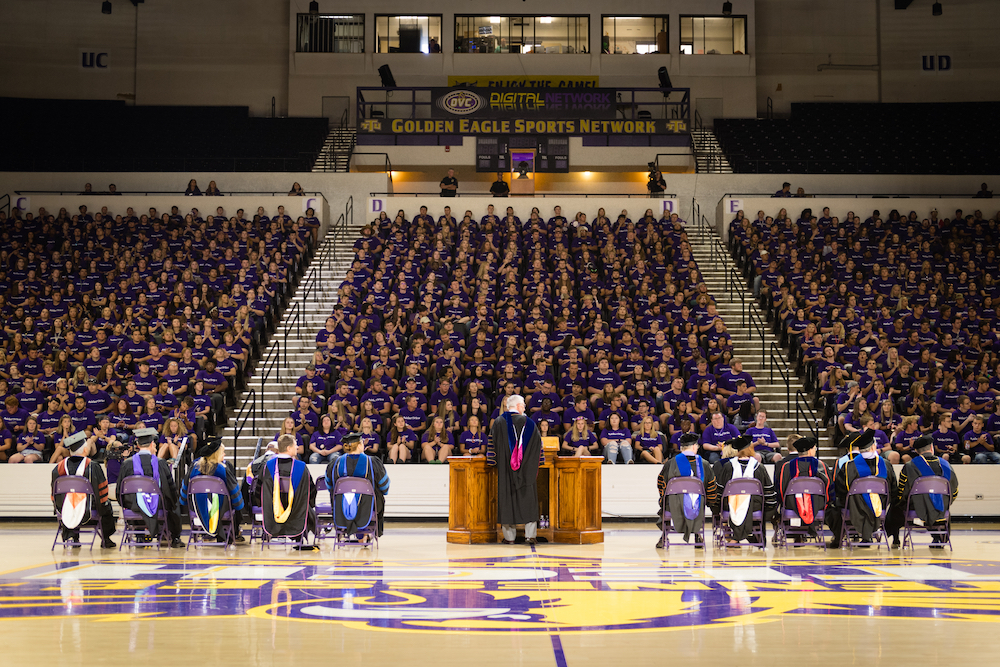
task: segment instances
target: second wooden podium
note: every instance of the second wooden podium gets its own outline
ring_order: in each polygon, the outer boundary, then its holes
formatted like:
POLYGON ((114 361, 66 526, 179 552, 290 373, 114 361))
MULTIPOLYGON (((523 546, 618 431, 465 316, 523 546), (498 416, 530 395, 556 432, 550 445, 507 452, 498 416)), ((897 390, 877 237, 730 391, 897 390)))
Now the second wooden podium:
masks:
MULTIPOLYGON (((555 543, 586 544, 603 542, 603 532, 601 526, 601 469, 602 457, 558 457, 550 443, 545 443, 545 462, 539 466, 538 477, 539 515, 549 517, 549 528, 538 528, 538 536, 555 543)), ((497 477, 495 469, 487 465, 485 457, 458 456, 449 458, 449 527, 446 541, 460 544, 495 543, 502 539, 497 521, 497 477)))

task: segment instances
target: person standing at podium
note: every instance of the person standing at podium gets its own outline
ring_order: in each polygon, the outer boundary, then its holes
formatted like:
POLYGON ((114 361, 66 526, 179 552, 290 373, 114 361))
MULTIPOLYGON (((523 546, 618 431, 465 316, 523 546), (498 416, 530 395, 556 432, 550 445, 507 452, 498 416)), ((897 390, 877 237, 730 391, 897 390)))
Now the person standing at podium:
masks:
POLYGON ((537 481, 538 467, 544 457, 539 429, 532 419, 525 414, 525 399, 520 395, 515 394, 507 397, 504 411, 492 426, 490 440, 487 447, 487 463, 497 467, 497 502, 498 522, 502 525, 503 544, 513 544, 516 536, 516 524, 524 524, 526 543, 535 544, 539 515, 537 481))

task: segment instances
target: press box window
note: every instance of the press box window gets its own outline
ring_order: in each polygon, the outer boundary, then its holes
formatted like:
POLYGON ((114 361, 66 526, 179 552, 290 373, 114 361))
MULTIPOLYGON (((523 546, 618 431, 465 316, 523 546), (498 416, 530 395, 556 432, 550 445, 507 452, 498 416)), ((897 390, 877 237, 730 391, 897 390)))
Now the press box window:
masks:
POLYGON ((364 53, 364 14, 344 15, 297 14, 297 33, 296 48, 297 52, 312 53, 364 53))
POLYGON ((383 16, 376 16, 376 41, 375 50, 379 53, 441 53, 441 31, 442 19, 441 15, 429 16, 383 16))
POLYGON ((455 49, 456 53, 481 53, 548 54, 555 53, 566 54, 589 53, 589 16, 456 16, 455 49))
POLYGON ((717 17, 701 16, 680 16, 680 53, 700 55, 705 54, 745 54, 747 38, 746 33, 746 16, 717 17))
POLYGON ((602 16, 602 54, 634 54, 669 53, 668 38, 668 16, 638 16, 624 17, 602 16))

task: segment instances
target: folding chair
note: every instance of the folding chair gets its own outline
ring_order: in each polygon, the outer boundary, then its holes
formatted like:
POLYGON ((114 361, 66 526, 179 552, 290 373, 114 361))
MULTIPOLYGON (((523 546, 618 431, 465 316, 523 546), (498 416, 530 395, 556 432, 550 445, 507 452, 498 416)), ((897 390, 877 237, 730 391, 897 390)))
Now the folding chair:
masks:
MULTIPOLYGON (((822 545, 825 551, 827 547, 826 541, 822 534, 822 526, 825 519, 825 507, 813 508, 815 523, 820 526, 813 534, 807 526, 802 525, 794 526, 791 521, 800 518, 795 509, 788 509, 783 502, 779 519, 779 523, 774 538, 775 543, 780 542, 783 547, 789 547, 787 539, 801 537, 802 541, 793 541, 792 547, 807 546, 811 539, 822 545)), ((785 493, 784 502, 791 498, 793 503, 796 496, 803 495, 826 497, 826 484, 821 478, 809 476, 799 476, 791 479, 785 493)))
MULTIPOLYGON (((733 496, 749 496, 747 501, 752 503, 755 496, 760 497, 763 504, 764 492, 760 480, 753 478, 731 479, 726 485, 723 492, 719 526, 721 527, 716 535, 718 547, 734 547, 741 546, 740 542, 731 541, 732 535, 732 529, 729 522, 731 512, 728 499, 733 496)), ((750 545, 764 549, 766 545, 763 515, 763 510, 755 511, 749 510, 746 520, 751 521, 751 533, 756 541, 751 540, 750 545)))
MULTIPOLYGON (((275 544, 294 545, 305 545, 305 541, 308 531, 309 522, 307 520, 301 533, 290 535, 272 535, 267 532, 267 528, 263 523, 263 498, 260 499, 261 506, 254 508, 255 514, 254 521, 257 521, 256 511, 260 511, 261 531, 262 546, 270 547, 275 544)), ((290 487, 290 478, 279 475, 278 478, 280 492, 287 494, 290 487)))
POLYGON ((889 496, 889 486, 887 480, 879 477, 869 476, 856 478, 851 485, 842 511, 841 542, 845 547, 862 546, 881 546, 884 540, 886 548, 890 547, 888 537, 884 529, 884 523, 889 503, 884 501, 880 515, 876 520, 876 527, 872 534, 872 541, 868 542, 859 540, 852 542, 852 538, 860 538, 860 534, 854 529, 850 521, 850 497, 874 494, 889 496))
POLYGON ((315 509, 317 522, 316 529, 316 544, 320 540, 332 538, 336 537, 334 522, 334 513, 326 477, 322 475, 316 481, 317 492, 315 509))
POLYGON ((203 545, 227 548, 235 541, 235 532, 233 522, 233 513, 228 489, 223 480, 212 475, 199 475, 189 479, 187 504, 189 521, 191 528, 186 550, 195 542, 203 545), (219 524, 223 541, 217 541, 217 535, 209 531, 202 523, 195 505, 196 495, 214 494, 219 496, 219 524), (206 542, 206 537, 212 539, 206 542))
POLYGON ((918 516, 913 506, 913 498, 918 495, 939 494, 947 498, 949 503, 951 499, 951 488, 949 480, 941 476, 922 476, 915 480, 906 501, 904 527, 904 533, 902 542, 903 548, 909 547, 912 551, 915 545, 915 541, 912 534, 914 529, 924 529, 930 537, 944 538, 941 542, 931 542, 926 544, 947 544, 950 550, 954 551, 950 539, 950 506, 943 511, 943 522, 930 525, 925 524, 921 525, 916 523, 918 516))
MULTIPOLYGON (((376 550, 378 546, 377 523, 377 516, 374 487, 368 478, 352 477, 342 477, 336 480, 332 497, 334 536, 334 548, 349 546, 357 546, 362 538, 368 536, 374 543, 376 550), (351 493, 371 497, 371 509, 363 524, 359 523, 358 527, 354 533, 358 541, 350 540, 347 526, 339 525, 336 516, 336 503, 341 501, 343 496, 351 493)), ((360 545, 366 546, 365 542, 360 545)))
MULTIPOLYGON (((664 494, 662 518, 662 535, 664 548, 669 550, 669 534, 672 525, 669 497, 674 495, 695 494, 701 496, 702 512, 704 512, 706 495, 703 482, 695 477, 676 477, 668 480, 664 494)), ((704 521, 700 533, 696 538, 700 537, 702 544, 704 544, 704 521)))
POLYGON ((97 511, 97 497, 90 482, 86 477, 74 475, 65 475, 56 478, 53 484, 53 497, 71 493, 88 495, 86 502, 90 503, 90 512, 89 517, 85 518, 77 528, 68 528, 64 526, 61 507, 56 505, 57 525, 57 530, 51 550, 53 551, 58 543, 65 547, 83 547, 83 542, 71 539, 60 539, 64 528, 73 532, 88 533, 93 534, 90 546, 91 552, 98 535, 103 540, 99 515, 97 511))
MULTIPOLYGON (((155 535, 151 536, 158 550, 161 548, 161 541, 167 540, 166 512, 159 487, 153 478, 139 475, 134 475, 125 478, 118 483, 118 498, 130 494, 144 494, 157 497, 157 506, 156 517, 159 523, 159 532, 155 535)), ((138 542, 138 537, 147 535, 147 528, 144 514, 132 510, 122 504, 122 517, 124 526, 122 539, 119 545, 119 551, 128 543, 133 546, 148 546, 148 543, 138 542)))

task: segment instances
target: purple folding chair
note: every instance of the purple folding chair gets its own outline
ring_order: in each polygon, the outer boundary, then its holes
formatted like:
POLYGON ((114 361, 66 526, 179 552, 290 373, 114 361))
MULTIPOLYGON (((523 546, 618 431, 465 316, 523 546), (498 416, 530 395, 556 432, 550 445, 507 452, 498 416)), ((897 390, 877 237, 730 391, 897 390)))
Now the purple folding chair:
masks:
MULTIPOLYGON (((813 534, 805 525, 793 526, 791 520, 800 518, 796 510, 786 508, 783 501, 778 527, 775 533, 775 543, 780 542, 783 547, 788 548, 788 538, 801 538, 801 540, 792 542, 791 547, 807 546, 812 539, 826 550, 827 546, 822 533, 822 526, 825 519, 825 507, 813 508, 815 522, 820 526, 813 534)), ((785 493, 784 501, 791 497, 794 505, 794 496, 803 495, 826 497, 826 484, 821 478, 809 476, 799 476, 791 479, 785 493)))
POLYGON ((195 542, 207 546, 216 546, 227 548, 234 543, 235 537, 232 508, 228 489, 223 480, 213 475, 199 475, 190 479, 188 483, 188 490, 187 507, 191 529, 186 550, 195 542), (215 494, 219 496, 219 523, 221 531, 222 542, 218 541, 216 534, 209 531, 206 526, 202 525, 195 506, 196 498, 200 494, 215 494))
MULTIPOLYGON (((695 477, 676 477, 668 480, 664 494, 663 502, 662 523, 663 544, 665 549, 669 549, 669 534, 672 524, 669 503, 669 496, 675 495, 692 494, 700 495, 704 510, 704 503, 706 496, 703 482, 695 477)), ((699 534, 695 538, 699 537, 704 545, 704 521, 699 534)))
MULTIPOLYGON (((155 495, 158 499, 156 517, 159 523, 159 533, 152 536, 158 551, 161 547, 161 541, 167 540, 166 511, 159 487, 153 478, 139 475, 132 475, 118 482, 118 499, 125 495, 143 493, 151 496, 155 495)), ((138 537, 147 535, 147 528, 144 514, 132 510, 122 504, 122 517, 124 525, 123 537, 119 545, 120 551, 127 543, 134 546, 148 546, 138 541, 138 537)))
MULTIPOLYGON (((302 533, 291 535, 270 535, 267 530, 261 521, 261 534, 262 543, 269 549, 273 544, 298 545, 305 545, 305 541, 309 522, 307 521, 302 533)), ((278 478, 280 492, 287 494, 290 487, 290 478, 279 475, 278 478)), ((263 519, 263 497, 260 500, 260 507, 253 509, 261 511, 261 520, 263 519)), ((260 493, 263 495, 263 487, 260 493)))
MULTIPOLYGON (((742 478, 738 479, 731 479, 724 488, 722 500, 722 508, 719 525, 719 531, 716 535, 718 547, 734 547, 741 546, 740 542, 731 541, 732 535, 732 529, 729 523, 730 513, 728 498, 733 496, 744 495, 752 496, 748 502, 753 502, 753 496, 760 497, 763 504, 764 489, 760 481, 754 478, 742 478)), ((763 511, 749 511, 747 519, 752 522, 751 533, 757 541, 751 541, 750 545, 764 549, 766 545, 763 515, 763 511)))
POLYGON ((842 510, 841 542, 845 547, 862 546, 876 546, 880 549, 884 540, 886 548, 890 547, 888 537, 884 529, 884 522, 887 514, 889 502, 884 502, 881 513, 876 522, 876 527, 872 534, 872 540, 868 542, 860 540, 860 535, 853 527, 850 521, 849 499, 853 496, 876 494, 889 497, 889 486, 887 480, 879 477, 869 476, 856 478, 851 484, 845 504, 842 510), (852 542, 852 538, 858 539, 852 542))
POLYGON ((905 510, 904 533, 902 544, 904 549, 908 545, 912 552, 915 544, 912 533, 914 529, 924 529, 931 538, 937 537, 940 541, 925 544, 948 544, 949 550, 953 550, 950 538, 950 506, 943 511, 943 521, 932 525, 918 525, 916 521, 918 516, 913 507, 913 498, 918 495, 939 494, 946 498, 950 504, 951 498, 951 488, 949 480, 941 476, 923 476, 916 479, 913 484, 906 502, 905 510))
POLYGON ((325 475, 322 475, 316 481, 316 485, 317 491, 315 508, 317 521, 316 543, 324 539, 335 538, 336 534, 334 524, 334 514, 329 489, 325 475))
MULTIPOLYGON (((74 475, 64 475, 56 478, 52 486, 53 497, 70 493, 84 494, 89 496, 90 514, 77 528, 67 529, 76 532, 93 534, 90 546, 91 552, 98 536, 104 539, 97 510, 97 497, 90 482, 86 477, 74 475)), ((53 552, 58 543, 65 547, 83 547, 83 542, 70 539, 61 539, 62 531, 65 527, 62 520, 62 506, 56 505, 56 514, 58 519, 56 535, 51 548, 53 552)))
POLYGON ((335 481, 332 497, 332 503, 337 503, 346 494, 352 493, 371 497, 371 511, 364 526, 359 526, 355 533, 357 541, 351 540, 346 526, 337 525, 336 510, 332 509, 333 514, 334 538, 334 549, 346 546, 368 546, 360 540, 366 536, 373 540, 376 550, 378 546, 376 501, 373 485, 369 479, 358 477, 341 477, 335 481))

